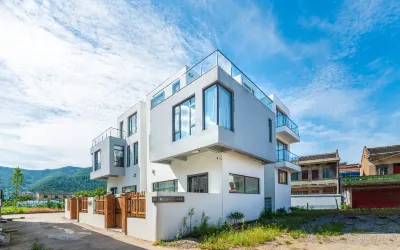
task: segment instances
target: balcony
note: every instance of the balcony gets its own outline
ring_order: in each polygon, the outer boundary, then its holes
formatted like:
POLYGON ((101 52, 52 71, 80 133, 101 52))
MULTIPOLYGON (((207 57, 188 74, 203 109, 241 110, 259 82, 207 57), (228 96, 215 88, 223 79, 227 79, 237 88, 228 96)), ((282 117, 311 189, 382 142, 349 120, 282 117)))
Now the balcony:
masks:
POLYGON ((230 76, 235 79, 237 83, 241 85, 262 103, 270 109, 272 110, 272 100, 256 85, 237 67, 218 50, 216 50, 209 55, 184 73, 182 75, 171 81, 171 83, 161 90, 154 95, 151 101, 151 107, 153 108, 160 104, 170 97, 189 85, 194 81, 208 72, 215 67, 218 66, 226 72, 230 76))
POLYGON ((302 170, 298 164, 298 156, 285 149, 281 149, 276 151, 276 163, 274 164, 275 168, 280 168, 278 169, 286 170, 292 172, 298 172, 302 170))
POLYGON ((300 141, 300 137, 298 127, 290 118, 285 115, 277 115, 276 118, 276 134, 278 139, 291 143, 299 142, 300 141))
POLYGON ((125 134, 123 131, 113 128, 109 128, 100 135, 93 140, 91 149, 92 161, 94 167, 92 172, 90 174, 90 179, 106 179, 109 177, 116 177, 125 175, 125 163, 124 158, 125 147, 127 143, 125 139, 125 134), (94 158, 99 157, 96 159, 94 158))
POLYGON ((390 175, 385 175, 365 176, 360 176, 342 177, 341 180, 342 184, 347 186, 361 185, 382 184, 388 184, 395 183, 400 184, 400 174, 388 174, 390 175))
POLYGON ((326 186, 337 186, 338 184, 338 179, 336 178, 332 178, 330 179, 324 179, 310 180, 292 181, 291 187, 307 187, 326 186))

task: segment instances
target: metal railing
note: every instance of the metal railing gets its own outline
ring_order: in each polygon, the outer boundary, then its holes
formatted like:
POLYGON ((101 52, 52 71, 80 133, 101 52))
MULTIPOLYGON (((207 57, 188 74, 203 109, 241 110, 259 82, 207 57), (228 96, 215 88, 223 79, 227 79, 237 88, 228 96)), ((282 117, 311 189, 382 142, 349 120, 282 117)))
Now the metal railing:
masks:
POLYGON ((289 151, 285 149, 280 149, 282 150, 277 150, 277 162, 284 162, 282 161, 290 162, 296 165, 300 164, 299 163, 299 160, 297 155, 292 153, 289 151))
POLYGON ((276 118, 276 126, 277 128, 282 126, 286 126, 290 129, 296 134, 299 135, 299 132, 298 127, 290 118, 285 115, 277 115, 276 118))
POLYGON ((216 50, 213 52, 187 71, 180 76, 173 80, 165 87, 154 95, 151 102, 152 109, 158 105, 164 101, 164 100, 178 92, 185 87, 215 67, 218 66, 231 76, 240 84, 267 107, 272 110, 272 100, 256 85, 235 65, 224 55, 218 50, 216 50), (180 81, 180 85, 178 89, 174 84, 180 81))
POLYGON ((93 146, 94 146, 101 142, 108 137, 114 137, 124 139, 126 138, 125 132, 122 130, 121 130, 114 128, 111 127, 109 128, 94 139, 93 138, 92 145, 93 146))
POLYGON ((387 174, 389 175, 384 175, 364 176, 359 176, 341 177, 341 181, 343 185, 355 185, 362 184, 387 183, 391 183, 395 182, 400 183, 400 174, 387 174))

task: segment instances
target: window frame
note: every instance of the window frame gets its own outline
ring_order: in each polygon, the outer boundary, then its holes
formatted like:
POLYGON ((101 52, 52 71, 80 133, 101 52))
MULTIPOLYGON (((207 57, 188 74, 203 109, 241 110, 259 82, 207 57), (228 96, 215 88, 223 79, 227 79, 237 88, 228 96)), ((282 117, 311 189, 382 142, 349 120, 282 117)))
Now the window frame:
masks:
POLYGON ((126 150, 127 168, 128 167, 130 167, 131 163, 131 152, 130 145, 127 145, 126 150))
POLYGON ((153 192, 178 192, 178 185, 179 187, 178 179, 174 179, 170 180, 166 180, 164 181, 154 182, 152 184, 153 192), (155 189, 155 185, 160 183, 171 182, 171 181, 174 182, 174 191, 160 191, 155 189))
POLYGON ((181 88, 180 87, 180 79, 176 80, 173 84, 172 82, 172 94, 174 94, 178 92, 181 88), (178 88, 176 90, 175 88, 178 84, 178 88))
POLYGON ((137 133, 137 112, 135 112, 135 113, 128 117, 128 136, 130 136, 137 133), (135 118, 135 129, 133 132, 132 127, 133 123, 132 120, 134 116, 135 118))
POLYGON ((298 181, 299 179, 299 172, 295 172, 291 173, 291 181, 298 181), (298 177, 294 178, 293 177, 294 175, 298 177))
POLYGON ((389 169, 387 164, 382 164, 384 165, 380 165, 376 166, 376 175, 386 175, 390 174, 388 172, 389 169), (384 170, 382 174, 381 171, 381 170, 384 170))
POLYGON ((288 185, 288 173, 287 171, 279 170, 278 168, 278 184, 281 184, 288 185), (283 173, 285 177, 285 182, 281 182, 280 177, 280 175, 283 173))
POLYGON ((309 180, 309 170, 302 170, 301 172, 302 176, 302 180, 309 180), (307 177, 308 178, 303 178, 303 174, 306 173, 307 177))
POLYGON ((134 166, 138 165, 139 155, 138 141, 134 143, 133 146, 133 156, 134 154, 133 161, 133 166, 134 166))
POLYGON ((118 187, 110 187, 110 193, 111 191, 113 195, 118 194, 118 187), (115 190, 115 192, 112 191, 115 190))
POLYGON ((181 102, 177 104, 172 107, 172 142, 177 141, 192 135, 192 128, 196 128, 196 99, 195 95, 191 95, 191 96, 187 98, 181 102), (182 113, 182 109, 180 106, 187 101, 189 101, 189 135, 182 137, 182 131, 181 127, 182 123, 181 115, 182 113), (176 134, 175 129, 176 128, 175 124, 176 120, 175 113, 175 108, 179 106, 179 132, 180 136, 179 139, 176 139, 175 134, 176 134), (195 119, 195 123, 193 125, 192 122, 192 109, 193 105, 195 108, 194 115, 195 119), (190 101, 193 97, 193 103, 190 101))
POLYGON ((270 118, 268 118, 268 122, 269 136, 269 142, 272 143, 272 119, 270 118))
POLYGON ((151 100, 151 108, 153 108, 157 106, 159 104, 165 100, 165 93, 163 89, 160 93, 159 91, 156 95, 155 94, 151 100), (162 99, 162 100, 156 104, 154 104, 154 100, 158 99, 158 98, 162 99), (162 95, 162 98, 161 97, 162 95))
POLYGON ((202 173, 190 175, 187 176, 187 192, 192 193, 209 193, 209 176, 207 171, 206 173, 202 173), (202 176, 206 176, 207 178, 207 187, 206 192, 194 192, 190 190, 191 188, 191 186, 189 180, 192 178, 196 177, 200 177, 202 176))
POLYGON ((100 170, 101 169, 101 151, 100 149, 94 152, 94 171, 100 170), (100 161, 98 161, 97 157, 99 154, 99 159, 100 161))
POLYGON ((113 145, 113 162, 114 162, 113 166, 116 167, 124 167, 125 163, 124 160, 125 162, 125 147, 120 145, 119 145, 115 145, 117 144, 113 145), (123 156, 122 155, 123 161, 122 166, 117 166, 116 164, 115 153, 116 149, 114 148, 117 147, 115 146, 120 147, 123 149, 121 150, 116 150, 122 152, 123 156))
POLYGON ((213 126, 206 128, 205 115, 206 110, 205 107, 206 103, 205 96, 205 92, 210 88, 216 85, 216 125, 214 126, 220 126, 219 115, 219 95, 220 95, 219 91, 219 87, 223 88, 228 91, 231 95, 230 106, 230 117, 231 129, 228 129, 224 127, 222 128, 229 130, 233 132, 235 131, 234 128, 234 92, 230 89, 219 82, 216 82, 210 85, 209 85, 203 89, 202 104, 202 116, 203 120, 202 129, 205 130, 209 128, 214 127, 213 126))
POLYGON ((123 135, 124 121, 121 121, 119 125, 119 137, 122 139, 124 139, 123 135))
POLYGON ((231 192, 231 190, 230 188, 228 192, 231 194, 260 194, 260 178, 249 176, 237 174, 229 173, 229 176, 237 176, 245 178, 243 180, 244 187, 243 188, 244 191, 242 192, 231 192), (250 178, 257 179, 257 186, 258 192, 256 193, 247 193, 246 190, 246 178, 250 178))
POLYGON ((131 190, 130 193, 134 193, 137 192, 137 185, 129 185, 131 186, 126 186, 122 187, 122 193, 125 193, 125 190, 130 187, 135 187, 135 191, 133 191, 130 189, 131 190))

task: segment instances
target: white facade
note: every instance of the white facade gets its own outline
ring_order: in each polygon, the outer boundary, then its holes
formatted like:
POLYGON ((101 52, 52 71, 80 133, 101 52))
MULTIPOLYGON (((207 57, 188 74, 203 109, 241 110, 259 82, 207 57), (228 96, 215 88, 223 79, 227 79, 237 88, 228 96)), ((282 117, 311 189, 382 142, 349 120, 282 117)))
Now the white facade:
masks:
POLYGON ((290 151, 290 144, 300 141, 297 125, 290 120, 290 111, 276 95, 270 95, 270 97, 273 101, 272 109, 276 115, 276 137, 277 143, 276 154, 277 154, 275 163, 265 165, 265 170, 264 174, 265 182, 265 206, 275 212, 278 209, 283 208, 287 210, 292 206, 291 198, 291 174, 302 170, 298 164, 298 157, 290 151), (280 175, 285 175, 284 179, 280 178, 280 175))
POLYGON ((116 125, 124 131, 114 138, 109 136, 102 140, 96 139, 91 149, 94 167, 97 161, 95 153, 101 150, 101 168, 91 173, 91 179, 107 179, 107 189, 120 194, 123 187, 137 186, 136 191, 146 191, 146 219, 128 218, 127 231, 129 235, 148 240, 169 239, 173 238, 181 226, 183 218, 191 208, 195 209, 194 219, 198 221, 203 211, 210 219, 211 223, 225 221, 230 213, 239 211, 245 215, 245 220, 256 220, 264 207, 265 197, 273 197, 278 207, 290 203, 290 174, 288 174, 288 184, 284 186, 277 186, 277 169, 283 169, 289 172, 298 170, 296 166, 289 162, 282 165, 274 165, 277 157, 275 128, 277 99, 269 98, 217 50, 193 69, 183 68, 147 95, 145 102, 139 102, 118 118, 116 125), (185 202, 173 203, 152 203, 152 196, 180 196, 185 198, 185 202), (116 167, 119 161, 114 155, 115 146, 125 140, 124 168, 116 167), (134 143, 138 143, 138 163, 133 165, 134 153, 130 157, 130 167, 126 158, 128 145, 133 153, 134 143), (137 114, 137 132, 129 136, 129 119, 133 114, 137 114), (276 175, 268 170, 276 170, 276 175))

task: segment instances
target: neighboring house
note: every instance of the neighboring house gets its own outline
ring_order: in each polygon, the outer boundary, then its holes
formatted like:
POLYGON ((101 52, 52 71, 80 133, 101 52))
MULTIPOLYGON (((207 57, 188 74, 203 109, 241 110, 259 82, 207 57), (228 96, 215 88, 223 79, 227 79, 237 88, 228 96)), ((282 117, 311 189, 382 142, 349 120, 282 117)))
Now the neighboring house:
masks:
POLYGON ((392 146, 370 148, 364 147, 361 160, 360 176, 356 177, 345 177, 341 178, 342 187, 345 198, 346 204, 354 208, 371 208, 392 207, 396 207, 400 206, 400 145, 394 145, 392 146))
POLYGON ((291 189, 292 195, 324 194, 335 194, 339 193, 338 177, 339 169, 339 165, 340 159, 338 149, 336 152, 321 154, 314 155, 304 156, 299 157, 299 164, 301 168, 301 172, 293 173, 292 176, 292 184, 291 189))
POLYGON ((58 192, 37 192, 36 195, 36 200, 41 201, 46 200, 50 201, 51 200, 61 200, 69 198, 70 198, 74 195, 72 193, 58 192))
POLYGON ((194 207, 196 220, 200 219, 199 215, 203 212, 210 217, 210 223, 217 223, 220 219, 225 220, 230 213, 240 211, 245 215, 245 220, 253 220, 258 218, 266 203, 271 208, 290 207, 290 173, 299 170, 295 155, 290 154, 289 145, 300 140, 296 125, 288 119, 289 111, 276 97, 268 97, 244 74, 221 53, 217 50, 190 69, 187 65, 148 94, 144 101, 140 101, 120 116, 117 120, 118 129, 109 129, 93 140, 91 151, 93 164, 91 179, 100 179, 107 180, 107 190, 115 194, 127 191, 146 191, 146 220, 128 219, 128 233, 136 237, 149 240, 166 239, 173 238, 190 209, 194 207), (157 197, 184 197, 180 203, 157 203, 157 197), (286 145, 278 152, 276 132, 280 141, 286 145), (140 228, 140 232, 131 230, 129 228, 140 228), (283 112, 278 114, 277 109, 283 112))
POLYGON ((270 97, 273 102, 273 110, 276 115, 276 163, 266 165, 264 174, 265 176, 265 194, 266 198, 265 203, 265 207, 274 211, 280 208, 288 209, 291 205, 291 175, 301 170, 299 164, 298 156, 290 151, 290 146, 292 143, 296 143, 300 141, 300 137, 298 127, 290 118, 290 111, 280 100, 277 96, 271 95, 270 97))
POLYGON ((344 163, 340 163, 339 170, 339 177, 359 176, 360 176, 360 171, 361 165, 357 163, 353 164, 344 163))

